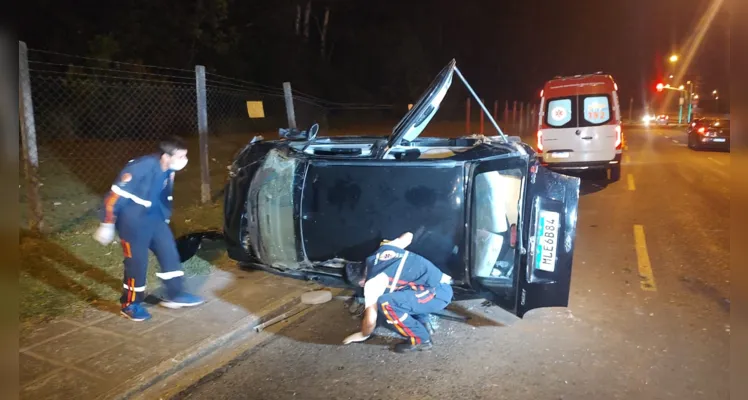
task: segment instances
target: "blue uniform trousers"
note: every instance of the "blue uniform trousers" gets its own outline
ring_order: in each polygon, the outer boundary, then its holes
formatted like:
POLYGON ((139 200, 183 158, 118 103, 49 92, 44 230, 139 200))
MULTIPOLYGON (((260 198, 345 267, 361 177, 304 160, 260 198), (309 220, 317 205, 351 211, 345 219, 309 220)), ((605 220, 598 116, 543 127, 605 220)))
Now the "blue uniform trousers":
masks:
POLYGON ((153 252, 159 262, 161 271, 156 274, 162 281, 166 289, 168 297, 173 297, 181 292, 183 285, 183 270, 174 237, 167 223, 160 217, 135 212, 130 215, 123 215, 117 219, 116 226, 122 246, 124 255, 124 285, 121 301, 123 307, 143 301, 145 289, 149 255, 149 250, 153 252))
POLYGON ((384 294, 378 300, 378 311, 383 314, 388 325, 393 328, 401 335, 410 340, 411 344, 419 344, 430 340, 430 335, 425 325, 421 321, 428 322, 428 314, 442 310, 450 303, 453 295, 453 288, 448 284, 442 284, 434 288, 426 288, 422 290, 415 290, 408 288, 384 294))

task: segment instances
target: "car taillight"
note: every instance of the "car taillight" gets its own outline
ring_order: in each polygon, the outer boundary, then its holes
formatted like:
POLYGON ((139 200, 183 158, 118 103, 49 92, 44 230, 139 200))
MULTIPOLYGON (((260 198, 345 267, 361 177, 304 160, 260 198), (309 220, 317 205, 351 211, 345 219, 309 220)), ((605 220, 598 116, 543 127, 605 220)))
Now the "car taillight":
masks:
POLYGON ((537 133, 537 151, 538 153, 542 153, 543 152, 542 137, 542 130, 538 130, 537 133))
POLYGON ((615 144, 616 150, 618 150, 622 148, 622 143, 623 139, 622 130, 620 125, 619 125, 615 127, 616 131, 616 139, 615 144))
POLYGON ((705 127, 701 127, 698 129, 698 133, 703 134, 705 133, 705 127))

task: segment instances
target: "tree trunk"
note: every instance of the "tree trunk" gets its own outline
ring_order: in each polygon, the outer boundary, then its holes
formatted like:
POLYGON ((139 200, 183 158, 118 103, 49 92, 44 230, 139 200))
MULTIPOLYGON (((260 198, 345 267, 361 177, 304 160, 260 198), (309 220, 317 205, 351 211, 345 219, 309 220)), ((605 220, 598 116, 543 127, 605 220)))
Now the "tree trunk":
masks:
POLYGON ((308 43, 309 37, 309 26, 311 10, 311 0, 308 0, 307 3, 305 11, 304 22, 304 41, 308 43))
POLYGON ((321 32, 321 42, 320 53, 322 58, 324 59, 326 52, 326 36, 328 27, 330 11, 329 6, 325 8, 323 24, 321 32))

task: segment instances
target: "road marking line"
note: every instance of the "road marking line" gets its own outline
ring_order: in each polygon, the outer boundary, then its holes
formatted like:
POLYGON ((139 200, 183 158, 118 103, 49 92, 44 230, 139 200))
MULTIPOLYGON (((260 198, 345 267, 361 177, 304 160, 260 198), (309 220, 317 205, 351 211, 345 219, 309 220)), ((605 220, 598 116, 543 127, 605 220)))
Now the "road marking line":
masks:
POLYGON ((647 291, 657 291, 646 244, 646 240, 644 232, 644 227, 641 225, 634 225, 634 233, 635 245, 637 256, 638 268, 640 279, 640 285, 642 290, 647 291))
POLYGON ((630 163, 631 160, 629 155, 624 155, 623 160, 626 163, 630 163))
POLYGON ((637 190, 636 189, 634 180, 634 176, 632 174, 628 174, 627 176, 628 190, 633 191, 637 190))
POLYGON ((672 139, 673 142, 677 144, 678 143, 680 142, 674 139, 672 139))
POLYGON ((709 160, 715 163, 720 166, 724 166, 725 164, 722 162, 718 160, 711 158, 713 157, 708 157, 709 160))

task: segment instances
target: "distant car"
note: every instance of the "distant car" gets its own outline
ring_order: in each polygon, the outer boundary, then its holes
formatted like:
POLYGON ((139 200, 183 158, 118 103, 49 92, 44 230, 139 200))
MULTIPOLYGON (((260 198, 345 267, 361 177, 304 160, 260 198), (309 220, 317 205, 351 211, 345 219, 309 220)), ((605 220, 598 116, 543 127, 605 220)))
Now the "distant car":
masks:
POLYGON ((387 136, 317 137, 318 126, 290 135, 282 128, 280 140, 253 139, 236 157, 230 169, 224 204, 224 234, 229 256, 244 265, 302 279, 314 280, 329 286, 356 287, 345 275, 345 265, 363 269, 363 262, 384 239, 392 239, 409 230, 415 237, 408 249, 421 254, 453 278, 455 300, 488 299, 520 318, 530 309, 568 305, 578 209, 580 179, 555 173, 543 167, 534 149, 517 138, 473 136, 448 138, 418 137, 437 111, 456 71, 468 88, 453 59, 439 74, 428 89, 387 136))
POLYGON ((542 154, 543 165, 553 170, 564 171, 597 170, 607 174, 610 170, 610 180, 614 182, 620 180, 623 145, 623 135, 617 85, 611 75, 597 73, 584 75, 560 76, 546 82, 540 97, 540 112, 537 134, 537 151, 542 154))
POLYGON ((659 115, 655 117, 655 123, 658 125, 667 125, 670 123, 669 120, 669 115, 659 115))
POLYGON ((688 138, 688 147, 695 150, 708 149, 715 149, 730 150, 730 118, 701 118, 695 120, 689 125, 687 130, 688 138))

